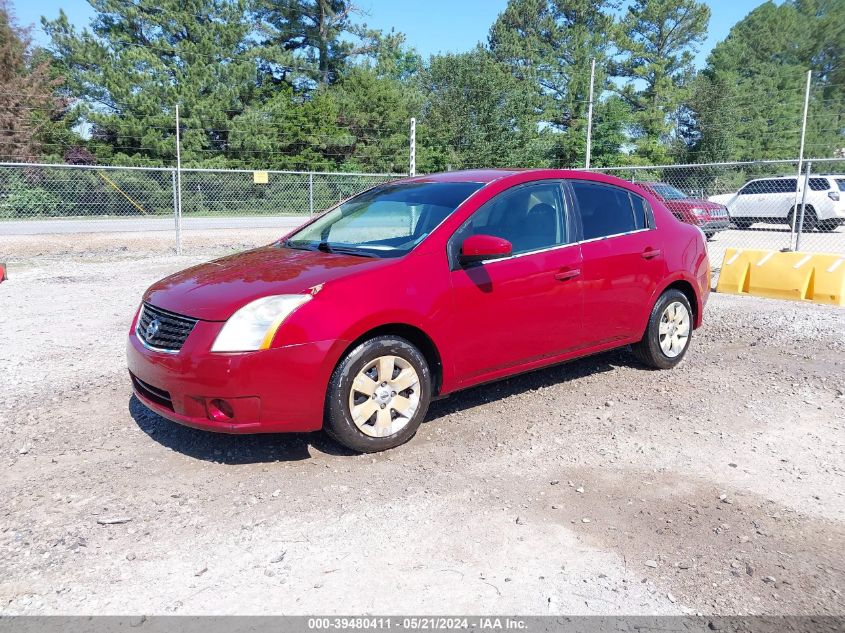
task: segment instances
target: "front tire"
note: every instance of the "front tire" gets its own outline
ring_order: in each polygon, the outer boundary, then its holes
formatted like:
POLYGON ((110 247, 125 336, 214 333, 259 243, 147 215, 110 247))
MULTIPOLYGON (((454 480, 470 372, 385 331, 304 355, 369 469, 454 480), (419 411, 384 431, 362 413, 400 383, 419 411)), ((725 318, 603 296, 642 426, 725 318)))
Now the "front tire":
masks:
POLYGON ((645 365, 658 369, 671 369, 681 362, 687 351, 690 343, 692 331, 692 311, 686 295, 677 289, 669 289, 662 294, 652 309, 644 335, 641 341, 633 346, 634 355, 645 365))
POLYGON ((396 336, 377 336, 358 345, 344 357, 333 372, 327 391, 325 431, 337 441, 352 450, 364 453, 377 452, 393 448, 406 442, 414 435, 425 416, 431 399, 431 376, 429 366, 421 352, 407 340, 396 336))

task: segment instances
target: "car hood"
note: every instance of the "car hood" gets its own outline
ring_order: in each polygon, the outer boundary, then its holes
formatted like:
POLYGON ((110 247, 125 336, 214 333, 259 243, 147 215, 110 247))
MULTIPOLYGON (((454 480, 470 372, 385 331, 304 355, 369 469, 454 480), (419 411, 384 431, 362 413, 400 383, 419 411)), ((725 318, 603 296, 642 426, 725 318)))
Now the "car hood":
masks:
POLYGON ((690 198, 683 198, 685 199, 669 200, 665 201, 665 204, 670 208, 679 208, 690 209, 694 208, 709 209, 718 209, 724 206, 720 203, 715 201, 709 200, 690 198))
POLYGON ((203 320, 216 321, 226 320, 239 308, 256 299, 269 295, 302 293, 322 284, 370 268, 387 264, 389 260, 313 251, 295 250, 275 245, 271 245, 194 266, 165 278, 151 286, 144 295, 144 301, 163 309, 203 320))
POLYGON ((733 199, 736 195, 736 193, 729 193, 725 194, 720 194, 707 197, 709 202, 718 204, 725 205, 733 199))

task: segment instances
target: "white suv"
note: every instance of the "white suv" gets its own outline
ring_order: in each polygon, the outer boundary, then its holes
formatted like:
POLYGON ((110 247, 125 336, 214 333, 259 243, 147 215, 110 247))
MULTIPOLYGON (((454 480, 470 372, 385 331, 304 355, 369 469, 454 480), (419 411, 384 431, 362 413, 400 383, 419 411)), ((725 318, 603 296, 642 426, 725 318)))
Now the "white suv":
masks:
MULTIPOLYGON (((754 179, 750 181, 735 193, 710 196, 707 200, 723 204, 728 208, 731 219, 738 228, 744 229, 756 222, 792 224, 792 219, 797 185, 799 209, 803 193, 804 177, 797 181, 795 176, 754 179)), ((803 223, 803 229, 808 231, 817 228, 821 230, 832 231, 845 222, 845 175, 818 175, 809 177, 809 189, 806 196, 806 206, 803 223)))

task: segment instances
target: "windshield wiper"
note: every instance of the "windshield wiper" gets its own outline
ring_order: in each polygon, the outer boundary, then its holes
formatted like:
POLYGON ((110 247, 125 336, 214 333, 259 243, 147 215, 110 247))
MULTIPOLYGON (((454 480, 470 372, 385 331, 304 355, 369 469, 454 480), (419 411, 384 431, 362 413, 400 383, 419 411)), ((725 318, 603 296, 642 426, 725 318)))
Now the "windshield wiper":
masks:
POLYGON ((333 254, 346 254, 365 257, 378 258, 379 256, 373 253, 362 250, 349 246, 344 246, 332 245, 325 241, 321 241, 317 243, 292 243, 290 240, 279 243, 288 248, 299 250, 318 251, 333 254))
POLYGON ((300 250, 313 250, 306 245, 302 244, 296 244, 288 240, 284 240, 279 242, 279 246, 291 249, 300 250))
POLYGON ((329 247, 326 243, 326 246, 331 250, 326 250, 325 252, 337 253, 358 256, 374 258, 379 258, 377 254, 353 247, 333 246, 329 247))

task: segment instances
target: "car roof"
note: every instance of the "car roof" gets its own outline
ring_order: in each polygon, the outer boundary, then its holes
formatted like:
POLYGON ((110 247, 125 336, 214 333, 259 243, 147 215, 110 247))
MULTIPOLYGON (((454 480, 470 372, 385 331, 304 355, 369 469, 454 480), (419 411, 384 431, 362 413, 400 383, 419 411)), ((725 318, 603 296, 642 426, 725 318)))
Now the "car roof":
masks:
POLYGON ((469 182, 487 184, 513 176, 529 174, 534 175, 539 179, 553 178, 570 179, 584 178, 614 184, 622 184, 630 186, 634 183, 624 181, 614 176, 597 172, 583 170, 540 168, 488 168, 443 172, 412 177, 403 180, 403 182, 469 182))
MULTIPOLYGON (((760 180, 767 180, 788 179, 786 178, 795 179, 797 175, 793 174, 791 175, 767 176, 752 179, 748 182, 752 182, 760 180)), ((845 175, 822 173, 811 173, 809 178, 845 178, 845 175)), ((803 173, 802 178, 803 180, 803 173)))
POLYGON ((498 179, 528 170, 509 169, 501 168, 491 168, 487 169, 476 169, 442 172, 407 178, 408 181, 423 182, 463 182, 488 183, 498 179))

